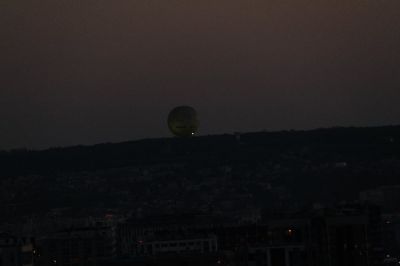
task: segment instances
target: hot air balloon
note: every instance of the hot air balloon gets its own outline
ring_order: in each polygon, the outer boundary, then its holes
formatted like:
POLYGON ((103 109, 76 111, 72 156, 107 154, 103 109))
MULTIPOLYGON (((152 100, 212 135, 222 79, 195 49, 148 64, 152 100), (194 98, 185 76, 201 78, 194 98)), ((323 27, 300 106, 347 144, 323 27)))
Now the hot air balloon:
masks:
POLYGON ((190 137, 194 135, 198 129, 198 122, 197 113, 193 107, 187 106, 178 106, 171 110, 168 117, 168 126, 170 130, 175 136, 180 137, 190 137))

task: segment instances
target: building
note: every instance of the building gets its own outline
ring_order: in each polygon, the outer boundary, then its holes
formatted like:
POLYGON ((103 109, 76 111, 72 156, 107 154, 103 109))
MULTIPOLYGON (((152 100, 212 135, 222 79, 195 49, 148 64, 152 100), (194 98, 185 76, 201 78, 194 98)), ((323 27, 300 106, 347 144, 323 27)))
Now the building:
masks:
POLYGON ((63 231, 42 238, 37 241, 37 261, 40 266, 60 265, 77 266, 94 266, 98 265, 98 260, 111 257, 115 255, 115 242, 112 228, 108 227, 91 227, 89 228, 76 228, 63 231))
POLYGON ((0 233, 0 266, 33 266, 33 253, 35 252, 32 239, 26 238, 19 238, 6 233, 0 233))
POLYGON ((201 236, 197 237, 193 235, 191 236, 187 235, 186 237, 177 235, 175 236, 171 235, 163 238, 157 237, 153 239, 143 240, 139 240, 137 246, 135 254, 138 256, 145 255, 151 256, 155 256, 167 254, 173 254, 196 253, 200 254, 209 253, 213 253, 217 252, 218 248, 217 239, 215 235, 201 236))

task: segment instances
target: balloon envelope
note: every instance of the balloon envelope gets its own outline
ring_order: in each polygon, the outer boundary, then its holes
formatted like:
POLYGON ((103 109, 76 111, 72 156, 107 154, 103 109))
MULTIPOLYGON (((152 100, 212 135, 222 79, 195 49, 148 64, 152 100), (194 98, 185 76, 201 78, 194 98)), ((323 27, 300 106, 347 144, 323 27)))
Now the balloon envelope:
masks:
POLYGON ((198 123, 197 114, 194 108, 187 106, 178 106, 173 109, 169 114, 168 119, 168 126, 170 130, 175 136, 182 137, 189 137, 194 135, 198 129, 198 123))

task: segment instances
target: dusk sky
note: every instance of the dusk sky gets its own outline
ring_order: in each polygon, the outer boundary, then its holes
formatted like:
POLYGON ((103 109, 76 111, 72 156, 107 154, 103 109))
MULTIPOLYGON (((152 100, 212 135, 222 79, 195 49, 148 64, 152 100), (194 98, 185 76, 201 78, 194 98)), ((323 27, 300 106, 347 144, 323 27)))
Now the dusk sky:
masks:
POLYGON ((177 105, 191 105, 198 111, 200 122, 199 135, 268 130, 299 129, 339 126, 367 126, 400 124, 400 0, 125 0, 0 0, 0 149, 24 147, 39 149, 54 146, 89 144, 171 136, 166 123, 168 112, 177 105))

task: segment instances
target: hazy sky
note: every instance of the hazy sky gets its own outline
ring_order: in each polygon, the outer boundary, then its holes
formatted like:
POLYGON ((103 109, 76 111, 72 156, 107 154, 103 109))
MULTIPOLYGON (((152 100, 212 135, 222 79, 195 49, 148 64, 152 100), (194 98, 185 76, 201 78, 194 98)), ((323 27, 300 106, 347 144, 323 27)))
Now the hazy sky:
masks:
POLYGON ((37 148, 170 136, 166 124, 166 118, 170 109, 177 105, 191 105, 197 109, 201 122, 200 135, 264 130, 297 129, 337 126, 366 126, 392 124, 400 124, 400 0, 130 0, 0 0, 0 149, 20 147, 37 148))

